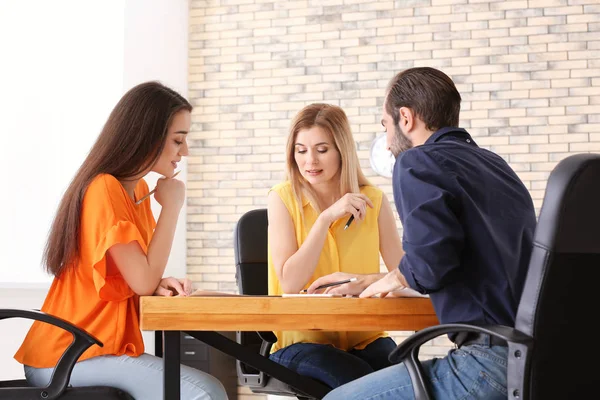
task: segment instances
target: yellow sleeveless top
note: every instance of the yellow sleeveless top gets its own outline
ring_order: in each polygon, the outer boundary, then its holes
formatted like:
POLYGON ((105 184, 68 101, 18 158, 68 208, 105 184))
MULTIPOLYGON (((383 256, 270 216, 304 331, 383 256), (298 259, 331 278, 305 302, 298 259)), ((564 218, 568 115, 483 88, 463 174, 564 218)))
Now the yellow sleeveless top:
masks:
MULTIPOLYGON (((363 186, 360 191, 372 200, 374 208, 367 207, 366 219, 359 224, 352 223, 347 230, 343 229, 348 217, 341 218, 333 223, 329 229, 316 269, 305 289, 319 277, 336 272, 363 274, 380 273, 379 235, 378 218, 381 207, 383 192, 374 186, 363 186)), ((279 340, 273 345, 271 353, 298 342, 325 344, 329 344, 346 351, 353 349, 362 349, 378 338, 387 336, 386 332, 338 332, 316 331, 280 331, 275 333, 279 340)), ((279 195, 286 207, 292 219, 294 225, 298 247, 302 245, 317 218, 318 214, 307 199, 303 198, 303 206, 304 220, 292 191, 291 183, 287 181, 270 188, 279 195)), ((270 295, 281 295, 283 291, 274 269, 270 247, 268 253, 269 280, 268 285, 270 295)))

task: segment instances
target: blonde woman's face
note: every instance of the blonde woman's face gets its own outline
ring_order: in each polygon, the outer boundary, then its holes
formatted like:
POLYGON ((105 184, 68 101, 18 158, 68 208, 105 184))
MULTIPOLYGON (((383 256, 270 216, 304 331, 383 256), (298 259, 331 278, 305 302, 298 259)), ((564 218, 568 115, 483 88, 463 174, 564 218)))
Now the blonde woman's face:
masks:
POLYGON ((301 174, 311 185, 315 185, 330 182, 335 179, 339 179, 339 173, 341 161, 340 155, 331 136, 328 132, 317 126, 307 129, 299 131, 296 137, 294 152, 296 163, 301 174))

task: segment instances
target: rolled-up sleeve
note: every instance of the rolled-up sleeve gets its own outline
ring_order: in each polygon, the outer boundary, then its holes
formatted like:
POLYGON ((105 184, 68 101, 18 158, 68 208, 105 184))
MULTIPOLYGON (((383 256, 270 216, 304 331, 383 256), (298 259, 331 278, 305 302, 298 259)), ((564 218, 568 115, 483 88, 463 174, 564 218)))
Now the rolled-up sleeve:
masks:
POLYGON ((403 246, 405 254, 400 263, 400 270, 412 288, 422 293, 432 293, 452 282, 460 265, 460 257, 464 244, 464 234, 459 218, 458 203, 452 194, 453 176, 443 170, 433 157, 421 151, 408 151, 396 161, 394 176, 394 195, 395 203, 403 225, 403 246))

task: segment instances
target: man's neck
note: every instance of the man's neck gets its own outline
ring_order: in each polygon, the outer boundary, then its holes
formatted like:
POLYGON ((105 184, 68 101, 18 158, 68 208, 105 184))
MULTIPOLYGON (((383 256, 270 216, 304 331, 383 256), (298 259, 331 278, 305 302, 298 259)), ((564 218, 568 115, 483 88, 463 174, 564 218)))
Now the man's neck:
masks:
POLYGON ((435 131, 428 130, 426 127, 424 122, 417 118, 415 122, 415 127, 410 133, 410 138, 412 142, 414 147, 422 145, 428 140, 435 131))

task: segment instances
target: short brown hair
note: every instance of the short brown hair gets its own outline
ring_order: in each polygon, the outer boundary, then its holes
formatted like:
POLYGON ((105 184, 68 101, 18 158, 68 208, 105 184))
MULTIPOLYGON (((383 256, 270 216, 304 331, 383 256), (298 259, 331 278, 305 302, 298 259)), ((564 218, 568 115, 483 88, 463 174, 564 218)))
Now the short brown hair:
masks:
POLYGON ((445 73, 430 67, 418 67, 405 70, 399 73, 390 81, 387 91, 385 105, 387 113, 391 115, 396 126, 400 123, 399 108, 406 107, 412 110, 425 124, 428 130, 435 131, 444 127, 458 127, 461 97, 452 80, 445 73))

